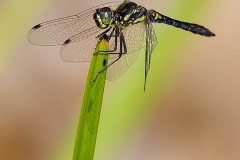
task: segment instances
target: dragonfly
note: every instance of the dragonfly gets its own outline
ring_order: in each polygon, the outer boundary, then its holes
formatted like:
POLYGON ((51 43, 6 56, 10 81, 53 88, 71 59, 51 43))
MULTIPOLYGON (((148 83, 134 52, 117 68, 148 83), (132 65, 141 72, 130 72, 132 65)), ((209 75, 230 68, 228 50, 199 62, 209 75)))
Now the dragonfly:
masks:
POLYGON ((140 50, 145 48, 145 72, 144 89, 145 91, 147 76, 150 68, 151 56, 155 48, 158 43, 156 34, 153 28, 153 23, 161 23, 173 26, 193 33, 202 36, 211 37, 215 36, 215 34, 203 26, 194 23, 190 23, 170 18, 154 10, 149 10, 142 6, 129 0, 125 0, 124 2, 109 2, 93 7, 74 15, 48 21, 38 24, 31 29, 28 34, 28 41, 34 45, 49 46, 61 45, 60 56, 64 61, 71 62, 89 62, 94 54, 94 49, 98 41, 107 37, 110 47, 108 51, 100 51, 108 54, 108 65, 102 70, 98 72, 98 75, 107 69, 107 80, 115 80, 125 73, 128 68, 133 64, 137 57, 140 50))

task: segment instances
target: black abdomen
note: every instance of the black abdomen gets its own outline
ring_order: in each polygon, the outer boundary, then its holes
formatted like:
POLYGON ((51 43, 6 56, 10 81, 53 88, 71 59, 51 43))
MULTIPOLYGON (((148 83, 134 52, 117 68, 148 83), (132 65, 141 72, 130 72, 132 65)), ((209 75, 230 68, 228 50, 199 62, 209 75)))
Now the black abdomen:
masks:
POLYGON ((175 27, 183 29, 187 31, 189 31, 195 34, 199 34, 200 35, 209 37, 214 36, 216 35, 213 33, 208 29, 203 26, 196 24, 185 22, 184 22, 177 20, 171 18, 163 15, 153 10, 150 10, 149 13, 150 18, 151 22, 159 23, 163 23, 174 26, 175 27))

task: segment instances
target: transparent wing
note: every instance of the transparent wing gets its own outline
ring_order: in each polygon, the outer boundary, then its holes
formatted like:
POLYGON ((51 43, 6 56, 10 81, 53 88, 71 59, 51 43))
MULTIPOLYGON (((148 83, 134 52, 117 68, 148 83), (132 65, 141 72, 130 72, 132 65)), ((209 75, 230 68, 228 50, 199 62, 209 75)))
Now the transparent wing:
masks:
POLYGON ((146 44, 145 61, 145 78, 144 89, 145 91, 147 77, 149 69, 150 69, 151 57, 152 54, 154 49, 156 46, 158 42, 157 43, 157 38, 153 27, 151 22, 148 20, 147 19, 146 28, 147 32, 146 33, 146 44))
MULTIPOLYGON (((123 33, 125 38, 127 49, 127 53, 122 55, 122 56, 120 59, 107 69, 107 79, 110 80, 114 80, 118 78, 125 73, 128 68, 133 64, 137 57, 140 50, 146 46, 146 27, 144 22, 141 22, 141 23, 130 25, 123 30, 123 33)), ((109 64, 115 60, 118 56, 115 55, 115 58, 109 60, 108 64, 109 64)))
POLYGON ((95 31, 101 30, 94 26, 96 26, 96 25, 93 19, 93 15, 96 9, 99 8, 107 6, 112 8, 113 9, 114 9, 118 6, 120 2, 111 2, 103 4, 91 8, 72 16, 57 19, 41 23, 33 27, 30 31, 28 35, 28 39, 30 43, 37 45, 62 45, 66 40, 75 35, 81 32, 86 33, 85 37, 89 36, 86 31, 91 28, 95 31))
POLYGON ((101 30, 99 30, 98 27, 94 26, 94 27, 88 29, 72 37, 65 42, 62 46, 60 51, 60 55, 63 60, 69 62, 76 62, 74 63, 81 62, 86 62, 90 61, 92 56, 94 52, 94 47, 95 49, 98 39, 95 37, 103 31, 101 30))
MULTIPOLYGON (((63 45, 61 48, 60 55, 63 60, 69 62, 86 62, 90 61, 94 51, 94 49, 97 43, 96 35, 102 34, 103 30, 99 30, 97 26, 93 26, 93 27, 83 31, 67 40, 63 45)), ((127 54, 130 54, 135 53, 134 55, 128 56, 128 59, 133 59, 134 56, 137 55, 136 52, 137 51, 144 46, 144 40, 145 30, 144 23, 138 23, 140 24, 131 25, 125 29, 123 31, 128 51, 127 54)), ((115 44, 115 39, 116 38, 112 37, 109 42, 110 48, 111 51, 114 48, 115 44)), ((118 56, 117 54, 110 54, 108 58, 113 60, 109 60, 109 64, 110 63, 115 60, 118 56)), ((118 50, 115 52, 119 52, 120 45, 118 42, 117 47, 118 50)), ((125 59, 124 54, 121 58, 125 59)), ((109 67, 110 68, 113 66, 109 67)))

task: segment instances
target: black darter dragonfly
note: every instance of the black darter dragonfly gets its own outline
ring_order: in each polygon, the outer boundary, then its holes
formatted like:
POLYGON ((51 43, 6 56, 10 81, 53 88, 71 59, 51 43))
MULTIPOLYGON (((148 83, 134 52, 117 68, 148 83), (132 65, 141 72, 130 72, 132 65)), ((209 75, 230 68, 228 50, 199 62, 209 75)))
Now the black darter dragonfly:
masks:
POLYGON ((95 47, 98 40, 107 36, 109 40, 110 50, 105 52, 109 55, 109 59, 108 66, 98 73, 100 73, 107 69, 107 79, 112 80, 116 79, 122 75, 136 59, 140 49, 145 48, 145 85, 148 72, 150 68, 151 56, 152 53, 157 44, 157 39, 153 28, 152 23, 164 23, 199 35, 209 37, 216 35, 203 26, 196 24, 179 21, 161 14, 154 10, 148 10, 142 6, 128 0, 123 1, 125 2, 112 2, 99 5, 72 16, 57 19, 41 23, 33 27, 28 34, 28 39, 30 43, 37 45, 49 46, 62 45, 60 52, 60 56, 64 61, 73 62, 82 62, 90 61, 95 47))

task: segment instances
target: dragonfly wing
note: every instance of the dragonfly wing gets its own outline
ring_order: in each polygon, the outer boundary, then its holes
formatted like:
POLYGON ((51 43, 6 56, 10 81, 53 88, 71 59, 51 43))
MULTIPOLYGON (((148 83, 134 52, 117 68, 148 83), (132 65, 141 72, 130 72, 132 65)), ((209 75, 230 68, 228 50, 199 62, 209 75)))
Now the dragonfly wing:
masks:
POLYGON ((84 62, 91 61, 91 58, 94 52, 94 47, 95 49, 98 40, 96 37, 96 35, 100 34, 102 31, 96 26, 94 27, 89 29, 74 36, 65 41, 65 42, 62 46, 60 51, 60 55, 63 60, 69 62, 84 62))
POLYGON ((120 3, 118 2, 109 2, 111 3, 107 3, 96 6, 74 15, 53 20, 41 23, 33 27, 29 32, 28 37, 28 41, 33 44, 38 45, 44 45, 48 46, 57 45, 62 45, 66 40, 75 35, 86 30, 95 26, 97 26, 96 25, 93 19, 93 15, 97 8, 99 8, 107 6, 114 9, 120 3))
POLYGON ((147 20, 146 27, 146 44, 145 61, 145 78, 144 89, 145 91, 147 77, 150 67, 151 60, 151 56, 155 47, 156 47, 157 43, 158 43, 156 34, 155 33, 154 29, 151 22, 149 21, 151 20, 147 20))
POLYGON ((91 17, 91 19, 89 19, 92 14, 93 14, 93 10, 92 12, 87 12, 88 14, 83 17, 79 17, 75 15, 68 17, 61 18, 42 23, 37 25, 31 29, 28 35, 28 39, 30 43, 37 45, 44 45, 48 46, 55 45, 61 45, 68 39, 78 33, 86 29, 86 27, 91 27, 95 24, 91 17))
MULTIPOLYGON (((141 49, 145 47, 146 33, 146 29, 145 24, 146 23, 142 22, 141 23, 130 25, 123 30, 123 33, 124 35, 127 48, 127 53, 122 55, 122 57, 116 62, 108 68, 107 73, 107 79, 110 80, 114 80, 118 78, 125 73, 128 68, 133 64, 137 57, 141 49)), ((109 64, 115 60, 118 56, 119 55, 114 55, 115 57, 109 60, 108 64, 109 64)), ((118 44, 118 48, 119 50, 119 46, 118 44)))

